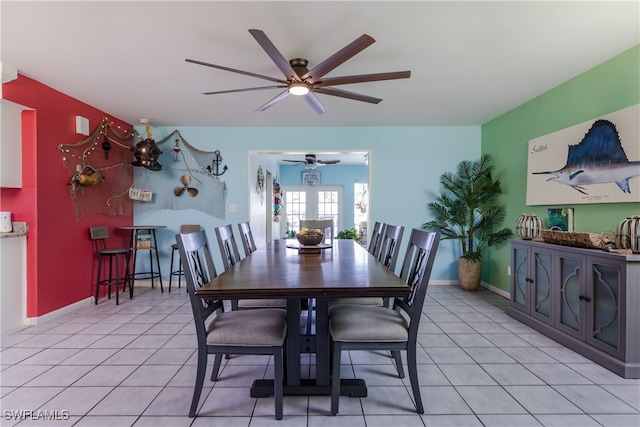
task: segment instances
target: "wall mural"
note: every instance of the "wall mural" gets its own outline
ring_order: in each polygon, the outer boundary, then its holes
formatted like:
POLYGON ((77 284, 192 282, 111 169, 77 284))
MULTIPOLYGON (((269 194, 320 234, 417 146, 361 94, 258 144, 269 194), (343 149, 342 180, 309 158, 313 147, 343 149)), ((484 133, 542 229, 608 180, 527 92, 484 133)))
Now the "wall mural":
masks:
POLYGON ((117 128, 105 117, 95 131, 87 138, 75 144, 62 144, 57 147, 70 177, 68 185, 77 221, 91 213, 101 213, 113 216, 120 215, 133 215, 133 201, 137 213, 160 209, 180 210, 195 209, 224 220, 227 189, 226 183, 217 178, 229 169, 226 165, 221 169, 222 156, 219 151, 209 152, 198 150, 187 142, 177 130, 155 143, 148 122, 144 138, 133 128, 127 131, 117 128))
POLYGON ((526 205, 536 205, 610 203, 640 202, 640 104, 591 120, 529 141, 526 205))

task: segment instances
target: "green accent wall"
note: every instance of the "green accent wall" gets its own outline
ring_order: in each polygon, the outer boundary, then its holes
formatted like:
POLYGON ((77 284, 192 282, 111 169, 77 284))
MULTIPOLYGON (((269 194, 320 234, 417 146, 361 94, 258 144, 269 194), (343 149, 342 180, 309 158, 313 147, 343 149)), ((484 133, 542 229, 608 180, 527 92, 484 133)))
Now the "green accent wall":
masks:
MULTIPOLYGON (((525 205, 528 140, 533 139, 616 111, 640 103, 640 44, 629 50, 502 115, 484 124, 481 129, 481 150, 494 156, 498 178, 502 181, 507 212, 506 225, 514 228, 517 217, 523 213, 534 213, 545 219, 548 207, 561 207, 565 205, 529 206, 525 205)), ((574 231, 599 232, 607 230, 614 230, 619 222, 628 216, 640 214, 640 203, 620 203, 616 204, 588 204, 566 205, 575 209, 574 231)), ((509 244, 491 248, 484 258, 483 281, 509 292, 510 279, 506 272, 510 262, 509 244)))

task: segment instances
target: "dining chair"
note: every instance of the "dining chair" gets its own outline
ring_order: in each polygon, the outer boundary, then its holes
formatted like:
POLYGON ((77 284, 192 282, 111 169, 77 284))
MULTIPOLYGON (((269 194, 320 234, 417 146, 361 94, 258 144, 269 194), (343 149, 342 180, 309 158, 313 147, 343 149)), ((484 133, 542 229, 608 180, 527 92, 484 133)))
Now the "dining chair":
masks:
POLYGON ((252 253, 257 249, 249 222, 238 223, 238 227, 240 234, 245 254, 245 256, 249 256, 252 253))
POLYGON ((381 242, 379 247, 377 259, 383 263, 386 267, 395 272, 396 265, 404 230, 404 226, 398 226, 387 224, 385 224, 381 237, 381 242))
POLYGON ((332 359, 331 412, 335 416, 339 410, 341 354, 343 350, 390 350, 394 356, 397 371, 400 378, 404 378, 401 355, 402 350, 406 351, 410 382, 413 393, 416 410, 420 414, 424 413, 418 381, 416 344, 418 331, 429 280, 440 238, 440 233, 414 229, 411 233, 401 271, 400 277, 412 289, 408 296, 394 299, 393 308, 346 304, 333 306, 329 311, 329 331, 333 350, 332 359))
MULTIPOLYGON (((225 271, 240 261, 240 257, 236 240, 233 233, 233 229, 231 224, 224 226, 216 227, 215 231, 225 271)), ((259 308, 272 307, 285 308, 287 304, 285 299, 244 299, 240 300, 231 300, 231 304, 232 310, 247 308, 259 308)))
POLYGON ((380 247, 382 240, 382 234, 386 223, 375 222, 373 227, 371 231, 371 234, 369 238, 369 242, 368 251, 377 258, 379 253, 380 247))
POLYGON ((330 244, 333 244, 334 234, 334 224, 333 219, 311 220, 306 220, 300 219, 300 228, 305 228, 305 227, 317 229, 321 229, 323 231, 325 239, 324 241, 326 244, 328 238, 330 244))
MULTIPOLYGON (((178 254, 178 269, 174 271, 174 256, 178 249, 177 243, 173 243, 171 246, 172 252, 171 251, 169 284, 168 291, 171 292, 172 280, 173 275, 178 277, 178 287, 181 288, 181 279, 183 275, 182 263, 178 254)), ((180 234, 185 234, 200 231, 201 227, 200 225, 192 224, 182 224, 180 227, 180 234)))
POLYGON ((214 230, 216 235, 224 268, 226 270, 240 261, 240 256, 236 240, 233 233, 232 224, 227 224, 229 225, 216 227, 214 230))
MULTIPOLYGON (((383 233, 378 237, 379 241, 377 259, 382 262, 385 266, 395 273, 395 269, 398 256, 404 228, 403 226, 396 226, 387 224, 383 224, 383 233)), ((339 298, 333 298, 329 300, 329 306, 344 304, 353 304, 390 307, 390 302, 389 298, 375 297, 343 297, 339 298)), ((377 227, 379 223, 375 223, 374 229, 377 227)))
POLYGON ((198 345, 197 368, 195 385, 188 417, 195 417, 203 386, 209 354, 215 355, 211 381, 217 381, 223 355, 234 354, 266 355, 273 356, 274 377, 275 418, 279 420, 283 417, 283 349, 287 330, 286 311, 278 308, 269 308, 246 311, 224 311, 223 300, 211 300, 198 297, 196 293, 202 286, 217 276, 205 230, 193 233, 176 235, 176 240, 184 269, 185 279, 194 318, 198 345))
POLYGON ((122 290, 125 290, 128 281, 129 287, 130 298, 133 298, 133 284, 129 272, 130 248, 126 247, 108 247, 106 242, 109 237, 109 232, 107 227, 103 226, 89 227, 89 232, 90 238, 93 242, 94 249, 98 256, 98 265, 95 286, 95 304, 98 305, 99 290, 100 286, 107 286, 108 290, 108 298, 111 299, 111 286, 115 287, 116 306, 119 304, 119 285, 122 284, 122 290), (108 274, 102 277, 103 272, 102 269, 104 261, 108 259, 108 274), (119 265, 122 257, 123 264, 119 265))

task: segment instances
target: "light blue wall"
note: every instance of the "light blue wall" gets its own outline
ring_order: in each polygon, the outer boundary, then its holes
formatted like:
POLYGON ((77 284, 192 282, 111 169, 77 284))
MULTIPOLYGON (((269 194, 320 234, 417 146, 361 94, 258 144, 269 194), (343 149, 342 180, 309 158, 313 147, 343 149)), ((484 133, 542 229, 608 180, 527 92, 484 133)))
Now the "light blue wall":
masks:
MULTIPOLYGON (((459 127, 341 127, 337 128, 215 127, 187 127, 153 128, 155 140, 161 139, 177 128, 190 145, 205 151, 220 150, 229 169, 222 177, 228 187, 226 218, 220 219, 194 210, 160 210, 134 214, 135 224, 160 224, 168 226, 166 230, 160 230, 158 236, 163 276, 168 276, 170 246, 180 225, 184 223, 200 223, 208 232, 209 238, 215 246, 213 227, 247 221, 250 217, 249 207, 255 191, 255 172, 250 164, 250 152, 347 150, 360 151, 371 151, 370 166, 371 221, 380 221, 405 226, 407 238, 412 228, 418 228, 427 220, 426 205, 440 192, 439 177, 443 172, 453 170, 460 160, 478 158, 480 154, 481 134, 479 126, 459 127), (237 212, 229 212, 229 204, 237 205, 237 212)), ((441 244, 431 278, 437 281, 457 281, 457 246, 448 240, 441 244)), ((167 191, 171 191, 176 183, 167 181, 167 191)), ((157 174, 160 180, 162 172, 144 172, 157 174)), ((215 265, 221 269, 219 257, 215 265)), ((142 135, 145 129, 137 129, 142 135)))

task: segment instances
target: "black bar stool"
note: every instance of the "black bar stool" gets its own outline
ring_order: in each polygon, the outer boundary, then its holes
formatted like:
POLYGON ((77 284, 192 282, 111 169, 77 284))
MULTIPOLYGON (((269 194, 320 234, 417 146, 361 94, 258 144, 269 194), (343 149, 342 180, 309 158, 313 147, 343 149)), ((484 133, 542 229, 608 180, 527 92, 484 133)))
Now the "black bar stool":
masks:
POLYGON ((93 241, 95 250, 98 255, 98 265, 96 282, 95 303, 97 306, 98 302, 99 290, 100 286, 108 286, 108 298, 111 299, 111 286, 115 287, 116 304, 119 305, 119 286, 122 282, 122 290, 124 291, 126 287, 126 283, 129 282, 129 288, 130 298, 133 298, 133 284, 130 279, 129 270, 129 266, 130 252, 129 248, 107 247, 106 241, 109 237, 108 227, 90 227, 90 237, 93 241), (108 267, 108 275, 102 278, 102 265, 107 258, 109 262, 108 267), (120 259, 123 255, 124 274, 121 273, 120 259))

